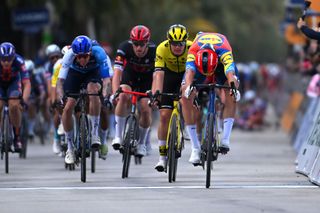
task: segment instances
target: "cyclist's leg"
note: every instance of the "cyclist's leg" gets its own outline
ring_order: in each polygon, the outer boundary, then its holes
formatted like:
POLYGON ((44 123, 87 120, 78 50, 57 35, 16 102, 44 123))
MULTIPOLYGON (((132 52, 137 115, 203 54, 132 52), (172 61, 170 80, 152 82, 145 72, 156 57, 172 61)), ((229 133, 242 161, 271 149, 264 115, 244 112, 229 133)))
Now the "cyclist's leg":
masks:
MULTIPOLYGON (((22 146, 22 142, 20 138, 20 129, 22 117, 22 108, 19 99, 13 99, 8 101, 9 105, 9 115, 10 121, 14 129, 14 141, 15 151, 19 152, 21 150, 22 146)), ((22 94, 21 87, 20 89, 19 82, 21 80, 17 78, 17 79, 12 82, 9 87, 7 91, 7 97, 12 98, 17 98, 21 96, 22 94)))
MULTIPOLYGON (((189 162, 194 164, 200 162, 200 143, 197 136, 196 127, 196 118, 197 114, 196 109, 193 105, 193 100, 195 96, 195 91, 188 99, 183 96, 181 100, 183 116, 184 116, 185 123, 185 127, 190 138, 191 142, 191 148, 192 148, 190 157, 189 162)), ((183 92, 186 88, 185 84, 184 86, 183 84, 181 88, 183 92)), ((198 116, 200 116, 199 113, 198 116)))
POLYGON ((139 145, 137 148, 137 154, 143 156, 147 155, 146 154, 146 142, 147 134, 149 131, 151 123, 152 118, 151 117, 151 109, 148 105, 148 99, 146 98, 141 98, 139 102, 140 103, 140 107, 139 126, 139 145))
MULTIPOLYGON (((234 121, 235 114, 236 110, 236 104, 233 97, 230 95, 229 90, 221 90, 221 94, 219 94, 223 103, 224 100, 225 107, 224 105, 223 116, 224 119, 223 124, 223 133, 222 140, 220 145, 220 149, 222 153, 225 153, 229 151, 230 147, 229 148, 230 141, 230 137, 234 121)), ((217 83, 227 85, 227 79, 224 74, 221 74, 217 76, 217 83)), ((220 73, 222 72, 217 72, 220 73)))
MULTIPOLYGON (((127 94, 123 93, 119 95, 119 99, 116 106, 115 111, 115 121, 116 125, 115 126, 115 136, 112 142, 112 145, 115 150, 119 149, 122 143, 123 132, 125 124, 127 113, 128 115, 128 110, 131 104, 130 101, 130 96, 127 94)), ((128 66, 123 70, 120 85, 121 88, 127 90, 132 90, 134 83, 136 80, 135 71, 131 70, 128 66)))
MULTIPOLYGON (((101 105, 99 96, 89 96, 89 112, 92 129, 91 131, 92 139, 92 146, 97 147, 99 147, 101 144, 99 134, 99 130, 100 124, 99 126, 100 118, 101 105)), ((87 86, 87 90, 89 94, 98 94, 101 89, 101 84, 99 83, 90 82, 87 86)))
MULTIPOLYGON (((115 129, 115 137, 112 142, 112 145, 115 150, 118 150, 120 147, 122 143, 123 132, 125 124, 126 118, 130 104, 130 96, 127 94, 122 93, 122 94, 119 95, 119 99, 116 106, 115 111, 115 124, 116 122, 115 129)), ((131 87, 127 85, 123 84, 120 87, 126 90, 131 90, 131 87)))
POLYGON ((108 117, 109 113, 107 108, 103 106, 101 107, 100 122, 100 136, 101 142, 100 153, 100 157, 104 159, 105 159, 108 152, 107 141, 107 134, 109 125, 108 120, 109 122, 108 117))
MULTIPOLYGON (((167 157, 166 143, 168 128, 169 123, 172 112, 172 107, 170 108, 166 108, 163 106, 162 105, 162 109, 160 105, 160 119, 158 129, 158 138, 159 152, 160 156, 159 158, 159 162, 156 164, 155 169, 160 172, 163 172, 165 168, 167 157)), ((161 105, 165 103, 162 97, 161 104, 161 105)))

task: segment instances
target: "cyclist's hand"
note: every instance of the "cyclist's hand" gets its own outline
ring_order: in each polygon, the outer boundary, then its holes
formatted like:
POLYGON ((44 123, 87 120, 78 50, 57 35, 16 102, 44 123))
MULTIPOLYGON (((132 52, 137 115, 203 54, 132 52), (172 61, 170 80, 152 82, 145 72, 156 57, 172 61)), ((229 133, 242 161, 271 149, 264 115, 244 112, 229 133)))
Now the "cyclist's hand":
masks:
POLYGON ((189 98, 191 94, 194 89, 194 87, 190 85, 188 86, 187 87, 184 92, 184 96, 188 99, 189 98))
POLYGON ((240 92, 236 89, 234 82, 231 82, 231 84, 230 95, 234 97, 235 102, 236 102, 240 101, 241 97, 241 96, 240 92))

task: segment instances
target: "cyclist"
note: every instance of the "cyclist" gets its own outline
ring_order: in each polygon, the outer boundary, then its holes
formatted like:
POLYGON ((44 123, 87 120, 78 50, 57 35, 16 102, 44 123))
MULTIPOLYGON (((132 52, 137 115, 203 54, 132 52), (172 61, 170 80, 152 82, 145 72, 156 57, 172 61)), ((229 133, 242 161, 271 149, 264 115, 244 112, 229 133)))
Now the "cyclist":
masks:
MULTIPOLYGON (((93 46, 90 38, 84 35, 80 35, 74 39, 71 45, 71 49, 64 55, 61 69, 58 77, 57 88, 57 94, 60 100, 63 98, 63 93, 78 93, 83 85, 90 94, 95 93, 100 93, 102 90, 102 94, 105 98, 107 96, 107 92, 106 88, 110 82, 108 67, 108 57, 103 49, 97 45, 93 46)), ((73 110, 76 104, 76 99, 79 97, 66 94, 68 97, 62 115, 62 121, 65 132, 68 145, 68 149, 66 153, 65 160, 66 164, 73 164, 75 160, 73 141, 73 123, 72 118, 73 110)), ((92 129, 91 133, 92 137, 92 148, 99 148, 101 144, 99 134, 98 136, 101 104, 98 96, 89 96, 89 117, 92 125, 92 129)))
MULTIPOLYGON (((119 46, 115 60, 114 71, 112 82, 113 94, 117 91, 119 87, 128 90, 133 90, 141 92, 145 92, 151 89, 153 75, 156 47, 154 43, 150 41, 151 34, 149 29, 145 26, 141 25, 137 25, 131 29, 130 35, 130 39, 122 42, 119 46)), ((115 133, 115 137, 112 142, 112 145, 115 150, 119 149, 122 143, 122 136, 127 113, 130 106, 130 96, 124 93, 119 96, 115 110, 115 118, 116 124, 115 133)), ((140 106, 139 127, 139 143, 137 146, 136 155, 141 156, 146 156, 146 149, 145 144, 146 136, 151 124, 151 109, 148 105, 148 99, 144 98, 140 98, 139 101, 140 106)))
MULTIPOLYGON (((53 67, 53 70, 50 85, 51 83, 50 96, 50 102, 51 106, 55 105, 59 101, 56 93, 56 87, 60 70, 62 66, 62 58, 58 58, 53 67)), ((53 114, 54 132, 53 147, 53 152, 56 154, 61 154, 60 139, 58 132, 58 129, 61 121, 60 116, 61 118, 62 110, 58 108, 60 107, 55 106, 53 110, 53 114)), ((72 47, 67 45, 62 48, 61 53, 63 55, 72 47)))
MULTIPOLYGON (((179 85, 180 85, 185 71, 185 67, 187 56, 188 50, 191 46, 192 42, 188 40, 188 33, 186 27, 180 24, 173 24, 167 32, 167 40, 163 41, 157 48, 156 52, 155 71, 154 84, 152 90, 153 94, 157 91, 168 93, 179 93, 179 85)), ((158 128, 158 141, 160 157, 155 169, 160 172, 164 172, 166 161, 166 140, 169 122, 173 107, 173 102, 170 98, 162 97, 159 105, 160 113, 160 122, 158 128)))
MULTIPOLYGON (((22 94, 23 102, 27 103, 30 94, 31 86, 28 72, 25 67, 24 60, 20 55, 16 54, 14 45, 8 42, 0 43, 0 64, 1 62, 0 71, 0 111, 2 112, 3 107, 5 103, 1 99, 6 97, 9 98, 19 98, 22 94), (21 83, 23 86, 23 92, 21 89, 21 83)), ((22 108, 19 99, 13 99, 8 101, 9 105, 9 114, 10 120, 13 126, 14 132, 14 148, 15 152, 20 152, 22 147, 22 142, 20 138, 20 130, 22 114, 22 108)))
MULTIPOLYGON (((193 106, 193 99, 195 95, 193 92, 191 97, 190 94, 192 91, 191 85, 195 80, 195 83, 208 83, 215 82, 222 85, 227 82, 230 86, 233 81, 238 88, 237 71, 234 61, 231 47, 227 39, 224 35, 216 33, 205 33, 199 32, 189 50, 188 55, 184 80, 181 87, 183 96, 182 101, 182 106, 185 122, 192 144, 192 153, 189 162, 196 164, 200 163, 200 144, 196 134, 195 121, 196 123, 195 109, 193 106), (210 78, 211 82, 207 80, 210 78)), ((223 113, 224 117, 223 128, 223 135, 220 149, 222 153, 227 153, 229 150, 229 142, 236 109, 236 104, 232 96, 232 92, 230 89, 230 93, 226 93, 222 89, 219 95, 225 102, 225 107, 223 113)))

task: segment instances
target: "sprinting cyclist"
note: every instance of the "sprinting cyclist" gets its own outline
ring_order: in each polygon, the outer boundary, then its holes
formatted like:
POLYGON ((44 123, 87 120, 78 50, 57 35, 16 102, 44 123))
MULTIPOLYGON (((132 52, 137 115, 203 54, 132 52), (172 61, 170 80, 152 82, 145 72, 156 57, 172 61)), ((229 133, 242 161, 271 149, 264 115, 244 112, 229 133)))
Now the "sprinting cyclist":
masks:
MULTIPOLYGON (((4 104, 2 98, 19 98, 21 95, 24 102, 26 104, 30 96, 31 86, 28 72, 25 67, 24 60, 20 55, 16 54, 14 45, 9 42, 5 42, 0 44, 0 113, 2 111, 4 104)), ((9 114, 10 120, 13 126, 14 132, 14 152, 20 152, 22 148, 22 142, 20 136, 20 130, 22 115, 22 107, 19 99, 13 99, 8 101, 9 107, 9 114)), ((1 119, 1 113, 0 114, 0 121, 1 119)))
MULTIPOLYGON (((108 57, 103 49, 98 45, 93 46, 92 41, 88 36, 80 35, 74 39, 71 45, 71 49, 64 55, 61 69, 59 75, 57 86, 57 94, 60 99, 62 99, 64 93, 78 93, 84 84, 89 94, 96 94, 102 91, 103 96, 107 97, 107 87, 110 82, 108 67, 108 57)), ((73 143, 73 123, 72 118, 73 110, 76 104, 76 99, 79 97, 68 95, 65 107, 63 108, 62 121, 66 136, 68 147, 65 158, 65 162, 68 164, 74 163, 75 159, 73 143)), ((89 96, 89 117, 92 125, 92 129, 91 133, 92 137, 92 148, 99 148, 101 144, 99 135, 98 135, 100 116, 100 111, 101 107, 100 98, 97 96, 89 96)))
MULTIPOLYGON (((117 51, 114 68, 114 75, 112 81, 112 85, 113 93, 115 93, 120 87, 126 90, 144 92, 151 90, 154 67, 154 63, 156 47, 154 43, 150 41, 151 34, 149 29, 146 26, 138 25, 133 27, 130 33, 130 39, 121 43, 117 51)), ((125 121, 131 103, 130 100, 130 95, 122 93, 118 98, 115 113, 115 119, 116 123, 115 136, 112 145, 115 150, 118 150, 122 144, 122 138, 125 121)), ((136 151, 136 155, 141 156, 146 156, 146 145, 145 147, 146 136, 151 124, 151 109, 148 105, 148 98, 139 98, 139 114, 140 112, 139 121, 139 143, 136 151)))
MULTIPOLYGON (((238 88, 237 71, 234 61, 231 47, 227 39, 224 35, 216 33, 204 33, 200 32, 198 34, 189 50, 186 67, 186 71, 182 87, 182 92, 183 96, 182 101, 182 106, 186 127, 190 131, 188 131, 192 144, 192 153, 189 161, 194 164, 200 163, 200 144, 196 132, 196 116, 195 109, 193 106, 193 100, 195 96, 195 92, 194 91, 190 97, 192 90, 191 85, 195 80, 195 83, 204 83, 209 76, 212 80, 205 83, 215 82, 222 85, 227 84, 231 86, 232 81, 238 88)), ((234 120, 236 108, 236 104, 232 95, 232 91, 228 92, 220 91, 220 97, 225 97, 225 107, 223 113, 224 120, 223 125, 223 135, 220 149, 222 153, 227 153, 229 150, 230 136, 234 120)))
MULTIPOLYGON (((156 53, 155 72, 155 76, 152 91, 154 94, 158 89, 158 91, 168 93, 179 93, 180 89, 180 85, 185 71, 185 66, 187 58, 187 54, 192 42, 188 40, 188 33, 186 27, 180 24, 176 24, 171 26, 167 32, 167 40, 163 41, 157 48, 156 53)), ((158 141, 160 156, 159 161, 155 167, 156 171, 162 172, 165 170, 166 158, 166 140, 169 122, 171 115, 173 107, 173 101, 166 97, 162 97, 159 107, 160 111, 160 122, 158 128, 158 141)))

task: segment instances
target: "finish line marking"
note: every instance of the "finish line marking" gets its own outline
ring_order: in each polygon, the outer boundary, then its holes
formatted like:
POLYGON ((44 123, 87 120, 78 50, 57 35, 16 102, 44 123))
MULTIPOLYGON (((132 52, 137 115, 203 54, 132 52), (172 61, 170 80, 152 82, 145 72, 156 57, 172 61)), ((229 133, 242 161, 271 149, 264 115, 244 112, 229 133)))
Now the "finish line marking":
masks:
MULTIPOLYGON (((96 186, 98 187, 16 187, 0 188, 0 191, 25 191, 46 190, 130 190, 151 189, 205 189, 205 186, 158 186, 160 187, 154 186, 144 186, 122 187, 100 187, 96 186)), ((314 189, 319 188, 319 186, 311 185, 256 185, 240 186, 236 186, 220 185, 218 186, 213 186, 209 188, 212 189, 314 189)))

